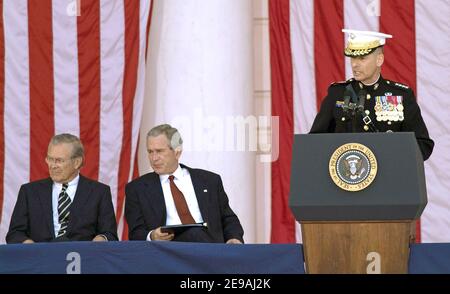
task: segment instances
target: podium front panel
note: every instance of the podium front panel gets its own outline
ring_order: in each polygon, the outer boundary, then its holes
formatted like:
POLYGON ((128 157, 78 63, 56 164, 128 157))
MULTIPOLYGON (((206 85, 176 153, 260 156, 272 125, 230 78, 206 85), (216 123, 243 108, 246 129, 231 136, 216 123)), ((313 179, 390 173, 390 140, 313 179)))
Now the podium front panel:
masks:
POLYGON ((293 153, 290 193, 290 206, 297 220, 309 221, 314 220, 326 221, 335 220, 408 220, 415 219, 420 216, 427 202, 423 159, 417 143, 413 133, 345 133, 341 134, 311 134, 295 135, 293 153), (359 143, 369 148, 375 155, 377 162, 377 173, 373 182, 363 190, 350 192, 338 187, 333 181, 329 172, 329 165, 332 154, 341 146, 348 143, 359 143))

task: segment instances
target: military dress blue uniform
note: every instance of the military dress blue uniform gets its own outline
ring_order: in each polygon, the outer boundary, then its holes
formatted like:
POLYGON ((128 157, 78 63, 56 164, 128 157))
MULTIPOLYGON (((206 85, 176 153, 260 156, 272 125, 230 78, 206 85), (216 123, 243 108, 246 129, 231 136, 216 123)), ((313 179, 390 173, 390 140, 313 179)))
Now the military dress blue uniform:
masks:
MULTIPOLYGON (((320 110, 314 121, 310 133, 381 132, 414 132, 424 160, 430 158, 434 145, 433 139, 431 140, 412 89, 400 83, 384 79, 380 74, 383 61, 377 58, 375 66, 377 67, 374 76, 378 70, 379 77, 375 82, 368 85, 353 78, 343 82, 334 83, 329 87, 327 96, 323 100, 320 110)), ((348 34, 347 44, 344 50, 345 56, 357 59, 373 53, 379 48, 386 44, 386 39, 392 38, 392 35, 377 32, 343 29, 342 31, 348 34)), ((363 63, 362 68, 356 63, 351 67, 358 72, 366 68, 366 74, 370 72, 372 63, 363 63)), ((366 75, 365 79, 369 79, 366 75)))
POLYGON ((387 80, 380 76, 377 82, 372 85, 368 86, 352 78, 346 81, 334 83, 328 88, 328 93, 322 103, 320 110, 313 123, 310 133, 334 133, 357 132, 414 132, 421 151, 425 160, 429 158, 432 152, 434 145, 433 139, 431 140, 412 89, 407 86, 397 82, 387 80), (346 109, 345 96, 350 96, 350 107, 364 105, 359 111, 354 111, 346 109), (360 103, 360 99, 364 99, 364 103, 360 103), (353 91, 347 91, 353 89, 353 91))

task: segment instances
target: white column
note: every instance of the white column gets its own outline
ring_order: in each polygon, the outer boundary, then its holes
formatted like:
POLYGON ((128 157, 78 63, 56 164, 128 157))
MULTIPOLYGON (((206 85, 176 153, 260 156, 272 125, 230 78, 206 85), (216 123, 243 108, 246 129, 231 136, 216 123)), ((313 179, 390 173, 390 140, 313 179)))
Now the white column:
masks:
MULTIPOLYGON (((271 82, 270 77, 271 73, 270 62, 269 23, 268 0, 253 0, 253 16, 254 38, 254 69, 253 73, 254 79, 254 90, 253 94, 255 102, 255 114, 261 117, 271 118, 271 82)), ((271 227, 271 162, 266 162, 260 161, 261 157, 257 157, 255 168, 256 174, 256 197, 255 201, 256 217, 256 243, 270 243, 271 227)), ((259 137, 265 142, 271 143, 271 134, 276 132, 274 127, 260 125, 259 137)), ((271 146, 263 150, 269 152, 276 147, 271 146)), ((268 154, 265 152, 260 152, 260 154, 268 154)))
POLYGON ((244 239, 248 243, 254 243, 256 238, 255 209, 255 146, 249 146, 249 140, 257 131, 257 125, 250 123, 257 121, 257 117, 253 116, 253 87, 252 60, 253 56, 252 7, 252 0, 158 0, 154 3, 148 50, 146 90, 139 150, 140 174, 150 171, 146 153, 145 141, 147 130, 160 123, 170 123, 179 129, 185 142, 181 162, 191 167, 210 170, 221 175, 231 206, 240 219, 245 231, 244 239), (251 126, 247 135, 241 134, 239 129, 240 117, 251 126))

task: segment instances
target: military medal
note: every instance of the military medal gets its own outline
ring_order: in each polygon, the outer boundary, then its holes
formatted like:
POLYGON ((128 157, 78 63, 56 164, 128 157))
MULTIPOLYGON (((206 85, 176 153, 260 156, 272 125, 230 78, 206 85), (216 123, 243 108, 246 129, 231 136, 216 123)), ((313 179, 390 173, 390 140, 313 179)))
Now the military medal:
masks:
POLYGON ((392 111, 391 112, 392 116, 391 117, 391 121, 398 121, 399 113, 397 109, 397 98, 398 97, 394 96, 389 97, 391 98, 392 111))
POLYGON ((387 105, 388 105, 387 107, 389 112, 392 112, 395 108, 394 102, 395 98, 392 96, 388 96, 386 97, 387 101, 387 105))
POLYGON ((382 115, 382 120, 385 121, 387 120, 388 110, 387 97, 385 96, 381 96, 382 106, 381 117, 382 115))
POLYGON ((392 120, 394 121, 398 121, 399 119, 399 114, 395 109, 393 112, 394 114, 392 120))
POLYGON ((335 103, 336 107, 341 108, 343 107, 344 103, 344 101, 336 101, 336 105, 335 103))
POLYGON ((402 98, 404 97, 400 96, 395 97, 397 98, 397 105, 396 107, 399 114, 398 120, 401 121, 405 120, 404 119, 404 111, 403 113, 404 107, 402 103, 402 98))
POLYGON ((386 96, 386 102, 385 100, 386 106, 386 119, 387 121, 391 121, 392 119, 392 111, 394 107, 392 103, 392 96, 386 96))
POLYGON ((393 112, 394 116, 393 117, 393 121, 398 121, 399 119, 399 112, 397 108, 398 106, 398 101, 396 95, 393 100, 394 108, 393 112))
POLYGON ((377 121, 381 121, 380 120, 379 117, 380 119, 382 109, 381 100, 380 96, 376 96, 376 102, 374 108, 377 121))
POLYGON ((402 103, 402 96, 397 96, 396 99, 397 97, 396 101, 397 99, 397 109, 399 112, 403 112, 404 108, 403 104, 402 103))

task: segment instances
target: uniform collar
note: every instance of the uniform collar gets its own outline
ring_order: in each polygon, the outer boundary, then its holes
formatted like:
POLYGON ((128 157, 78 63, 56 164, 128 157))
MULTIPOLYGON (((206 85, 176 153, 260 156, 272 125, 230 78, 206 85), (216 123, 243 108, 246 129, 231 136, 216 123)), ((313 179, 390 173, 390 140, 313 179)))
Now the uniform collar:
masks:
POLYGON ((366 85, 359 81, 355 81, 356 83, 355 87, 357 90, 358 91, 364 89, 369 92, 371 92, 376 91, 379 87, 384 81, 384 80, 380 73, 379 79, 378 77, 377 81, 372 84, 368 85, 366 85))

